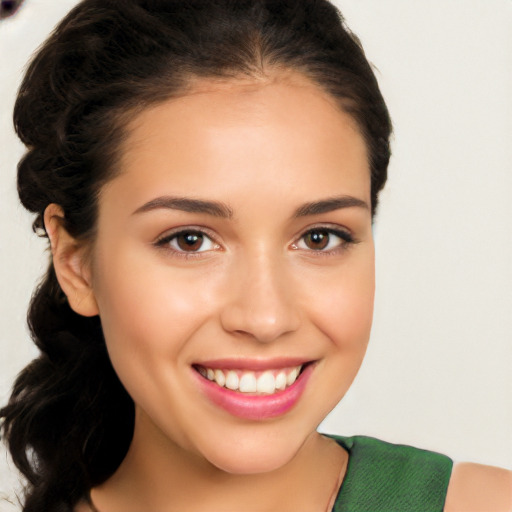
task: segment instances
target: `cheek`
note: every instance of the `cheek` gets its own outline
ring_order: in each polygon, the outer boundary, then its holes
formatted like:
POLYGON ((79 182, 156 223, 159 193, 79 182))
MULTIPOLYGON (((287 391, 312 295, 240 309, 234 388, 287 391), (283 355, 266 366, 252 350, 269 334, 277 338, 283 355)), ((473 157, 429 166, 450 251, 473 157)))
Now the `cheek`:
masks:
POLYGON ((150 373, 162 361, 179 363, 186 355, 186 344, 212 315, 221 294, 218 290, 220 272, 212 272, 208 275, 199 271, 187 272, 166 264, 164 259, 148 260, 147 254, 138 254, 138 250, 126 248, 116 259, 103 260, 97 259, 95 272, 94 287, 107 346, 113 363, 120 374, 129 368, 131 372, 141 372, 150 373))
POLYGON ((104 335, 110 358, 117 374, 130 395, 140 405, 166 409, 165 401, 171 399, 158 387, 173 388, 180 376, 187 357, 187 342, 204 323, 209 314, 206 308, 208 296, 197 291, 198 283, 179 275, 164 265, 139 265, 136 258, 125 257, 105 264, 98 263, 98 270, 96 274, 96 293, 104 335))
POLYGON ((322 377, 319 387, 324 401, 321 420, 335 407, 344 396, 350 387, 360 368, 366 352, 370 335, 373 315, 374 291, 374 272, 372 259, 368 264, 359 268, 360 272, 345 272, 330 283, 327 293, 322 294, 322 299, 316 302, 315 317, 315 323, 327 340, 326 357, 322 360, 319 372, 322 377))
POLYGON ((354 351, 364 355, 371 330, 373 314, 375 281, 373 256, 371 256, 355 265, 341 270, 339 275, 326 282, 324 292, 317 295, 312 301, 315 305, 315 323, 331 341, 333 350, 354 351))

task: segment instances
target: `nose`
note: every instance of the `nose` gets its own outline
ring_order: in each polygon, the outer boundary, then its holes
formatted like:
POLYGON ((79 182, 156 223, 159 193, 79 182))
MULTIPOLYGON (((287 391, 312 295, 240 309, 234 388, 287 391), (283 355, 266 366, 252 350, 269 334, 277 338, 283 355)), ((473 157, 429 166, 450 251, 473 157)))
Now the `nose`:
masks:
POLYGON ((249 337, 263 343, 269 343, 288 333, 296 331, 300 324, 300 312, 294 288, 283 267, 276 259, 266 255, 260 255, 250 259, 246 258, 231 274, 229 280, 228 290, 221 315, 221 322, 224 329, 229 332, 249 337))

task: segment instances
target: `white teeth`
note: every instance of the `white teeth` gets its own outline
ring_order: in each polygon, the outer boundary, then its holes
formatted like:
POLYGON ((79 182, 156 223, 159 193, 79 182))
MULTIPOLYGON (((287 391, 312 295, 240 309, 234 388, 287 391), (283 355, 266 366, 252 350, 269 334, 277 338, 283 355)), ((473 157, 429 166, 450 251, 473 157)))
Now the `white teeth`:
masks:
POLYGON ((215 379, 216 382, 219 386, 223 387, 225 385, 226 379, 226 378, 223 371, 218 369, 214 371, 215 379))
POLYGON ((281 391, 292 385, 296 380, 303 366, 280 370, 267 370, 263 372, 259 372, 239 370, 225 370, 209 368, 198 366, 197 369, 201 375, 209 380, 214 382, 221 387, 225 387, 231 390, 246 393, 273 394, 277 391, 281 391))
POLYGON ((289 386, 293 384, 297 378, 300 368, 294 368, 287 376, 287 385, 289 386))
POLYGON ((274 376, 270 371, 266 371, 258 378, 257 385, 257 391, 260 393, 271 394, 275 392, 275 380, 274 376))
POLYGON ((239 392, 257 392, 257 383, 255 375, 253 372, 248 372, 244 373, 240 379, 239 386, 239 392))
POLYGON ((286 388, 287 382, 286 374, 283 372, 279 372, 277 376, 275 378, 275 388, 278 390, 283 390, 286 388))
POLYGON ((226 376, 226 380, 225 385, 228 389, 234 390, 238 390, 239 384, 239 380, 238 376, 235 371, 229 370, 226 376))

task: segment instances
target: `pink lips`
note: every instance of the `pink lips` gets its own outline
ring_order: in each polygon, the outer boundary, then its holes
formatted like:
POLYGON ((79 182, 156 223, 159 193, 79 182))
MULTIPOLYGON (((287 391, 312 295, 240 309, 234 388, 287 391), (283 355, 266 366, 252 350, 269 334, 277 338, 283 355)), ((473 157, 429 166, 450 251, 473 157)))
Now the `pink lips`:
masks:
POLYGON ((268 395, 253 395, 247 394, 221 387, 215 383, 203 377, 198 373, 194 371, 197 377, 201 389, 209 400, 229 413, 240 418, 252 420, 262 420, 276 417, 285 413, 293 407, 299 400, 305 388, 313 369, 313 364, 308 364, 303 368, 302 372, 294 383, 284 390, 268 395))

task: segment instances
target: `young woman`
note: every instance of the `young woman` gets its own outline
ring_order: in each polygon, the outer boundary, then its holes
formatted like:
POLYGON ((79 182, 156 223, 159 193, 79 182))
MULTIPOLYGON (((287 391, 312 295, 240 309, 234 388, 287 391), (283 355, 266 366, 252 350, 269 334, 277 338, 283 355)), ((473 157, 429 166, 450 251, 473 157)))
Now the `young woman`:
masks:
POLYGON ((41 355, 18 378, 9 404, 2 410, 3 428, 13 459, 28 481, 25 511, 270 511, 509 510, 512 505, 510 472, 476 465, 455 465, 441 455, 361 437, 345 438, 320 436, 315 429, 347 391, 364 357, 372 320, 374 285, 374 250, 372 226, 378 195, 386 180, 391 122, 374 76, 356 39, 343 25, 335 8, 326 1, 201 0, 84 0, 62 22, 29 66, 14 109, 17 132, 28 150, 19 167, 18 186, 22 204, 36 215, 35 226, 49 237, 53 259, 47 274, 34 297, 28 319, 41 355))

